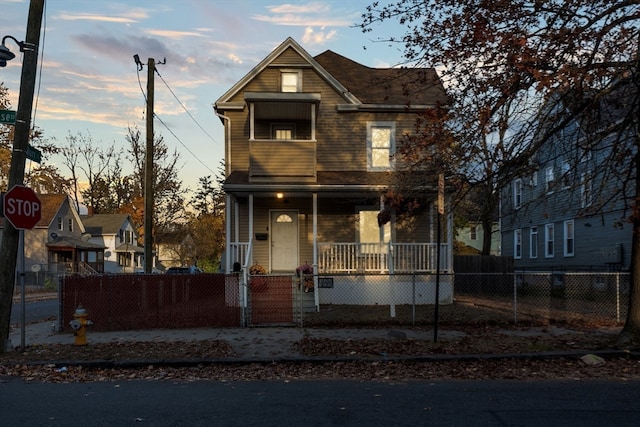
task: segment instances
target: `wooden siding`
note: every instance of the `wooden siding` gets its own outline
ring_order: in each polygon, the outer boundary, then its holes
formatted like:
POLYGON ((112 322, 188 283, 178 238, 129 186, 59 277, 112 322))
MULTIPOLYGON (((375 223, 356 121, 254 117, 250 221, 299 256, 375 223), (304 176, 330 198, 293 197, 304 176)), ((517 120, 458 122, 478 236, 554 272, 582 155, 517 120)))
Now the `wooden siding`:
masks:
MULTIPOLYGON (((593 208, 602 206, 605 199, 618 192, 622 185, 614 179, 603 180, 603 171, 600 165, 609 154, 607 141, 601 142, 602 147, 594 147, 591 158, 578 162, 575 144, 570 141, 552 140, 545 144, 537 154, 536 161, 540 168, 535 172, 538 184, 534 185, 531 176, 522 177, 522 206, 516 209, 514 203, 513 183, 502 190, 501 246, 503 255, 514 256, 514 230, 522 230, 522 258, 514 260, 516 269, 525 268, 544 270, 559 269, 597 269, 628 268, 630 264, 631 241, 632 235, 631 226, 627 221, 622 197, 606 203, 595 215, 582 208, 582 174, 588 172, 592 179, 593 208), (574 221, 574 255, 564 256, 564 223, 574 221), (545 228, 546 224, 554 224, 554 257, 545 258, 545 228), (538 235, 537 258, 531 258, 530 237, 532 227, 537 227, 538 235), (550 191, 546 187, 545 172, 548 167, 553 167, 555 184, 550 191), (569 164, 569 176, 563 184, 563 163, 569 164), (620 261, 615 267, 611 253, 615 253, 620 261)), ((572 132, 564 132, 559 135, 570 135, 572 132)))
POLYGON ((252 141, 250 144, 251 161, 250 170, 250 177, 251 181, 267 180, 273 181, 281 178, 286 181, 290 181, 293 179, 300 181, 309 178, 315 181, 315 166, 316 162, 315 147, 315 142, 311 141, 289 140, 276 140, 264 141, 252 141))

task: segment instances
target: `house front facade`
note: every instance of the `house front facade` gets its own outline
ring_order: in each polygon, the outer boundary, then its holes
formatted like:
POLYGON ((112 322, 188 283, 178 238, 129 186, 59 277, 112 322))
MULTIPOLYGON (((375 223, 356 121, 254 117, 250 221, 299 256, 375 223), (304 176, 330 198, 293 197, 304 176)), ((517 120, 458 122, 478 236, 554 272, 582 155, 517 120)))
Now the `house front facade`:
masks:
MULTIPOLYGON (((104 245, 89 242, 90 235, 86 232, 81 219, 68 196, 64 194, 37 194, 41 204, 41 218, 34 228, 24 231, 24 243, 25 271, 34 273, 45 272, 56 274, 92 274, 104 272, 104 245)), ((4 230, 5 223, 3 219, 2 224, 4 230)))
POLYGON ((104 273, 134 273, 144 271, 144 248, 138 244, 138 234, 130 216, 126 214, 91 214, 81 216, 86 232, 90 234, 89 242, 105 247, 104 258, 104 273))
MULTIPOLYGON (((446 101, 444 90, 434 69, 374 69, 361 65, 328 50, 312 58, 295 40, 288 38, 215 102, 214 109, 225 128, 226 253, 223 266, 227 272, 245 270, 257 263, 269 273, 293 274, 298 266, 308 263, 318 274, 341 273, 368 274, 435 271, 437 255, 435 209, 402 222, 392 215, 390 222, 380 225, 377 214, 385 207, 383 195, 392 182, 396 148, 405 134, 413 132, 418 113, 446 101), (418 90, 408 90, 405 82, 415 82, 419 79, 426 83, 418 90)), ((440 249, 440 268, 450 270, 452 233, 449 227, 440 249)))

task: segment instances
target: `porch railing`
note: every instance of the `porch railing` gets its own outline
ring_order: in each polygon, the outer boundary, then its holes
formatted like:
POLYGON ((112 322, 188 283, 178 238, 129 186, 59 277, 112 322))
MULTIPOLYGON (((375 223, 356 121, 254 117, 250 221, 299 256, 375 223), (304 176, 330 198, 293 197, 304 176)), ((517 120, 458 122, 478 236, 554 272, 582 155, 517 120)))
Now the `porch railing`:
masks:
MULTIPOLYGON (((323 273, 388 273, 392 267, 394 273, 421 272, 435 272, 437 260, 437 243, 396 243, 392 244, 364 243, 318 243, 318 272, 323 273), (388 264, 391 259, 393 264, 388 264)), ((230 244, 231 250, 231 265, 236 262, 245 267, 250 244, 246 242, 234 242, 230 244)), ((447 244, 443 242, 440 246, 440 271, 448 271, 450 263, 447 244)))
MULTIPOLYGON (((362 243, 318 243, 318 269, 320 273, 336 273, 340 272, 351 273, 381 272, 386 273, 392 271, 396 273, 409 272, 435 272, 437 259, 437 243, 396 243, 392 244, 362 243)), ((440 244, 440 271, 448 271, 449 262, 447 244, 440 244)))

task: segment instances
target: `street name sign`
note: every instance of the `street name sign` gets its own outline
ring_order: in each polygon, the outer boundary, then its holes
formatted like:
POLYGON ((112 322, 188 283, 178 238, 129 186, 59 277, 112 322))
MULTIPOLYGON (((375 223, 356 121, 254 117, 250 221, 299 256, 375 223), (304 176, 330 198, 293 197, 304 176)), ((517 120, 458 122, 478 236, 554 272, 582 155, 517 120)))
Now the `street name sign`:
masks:
POLYGON ((16 118, 16 111, 8 110, 0 110, 0 123, 3 124, 15 124, 16 118))

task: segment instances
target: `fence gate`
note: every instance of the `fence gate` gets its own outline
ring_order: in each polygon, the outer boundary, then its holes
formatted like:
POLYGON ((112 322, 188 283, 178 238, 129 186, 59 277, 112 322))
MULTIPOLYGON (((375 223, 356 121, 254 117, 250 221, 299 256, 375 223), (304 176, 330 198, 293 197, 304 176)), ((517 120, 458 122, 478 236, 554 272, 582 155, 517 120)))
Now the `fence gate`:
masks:
POLYGON ((249 294, 249 309, 248 324, 254 326, 258 325, 279 324, 290 324, 294 323, 293 283, 293 276, 282 276, 259 275, 250 277, 249 294))

